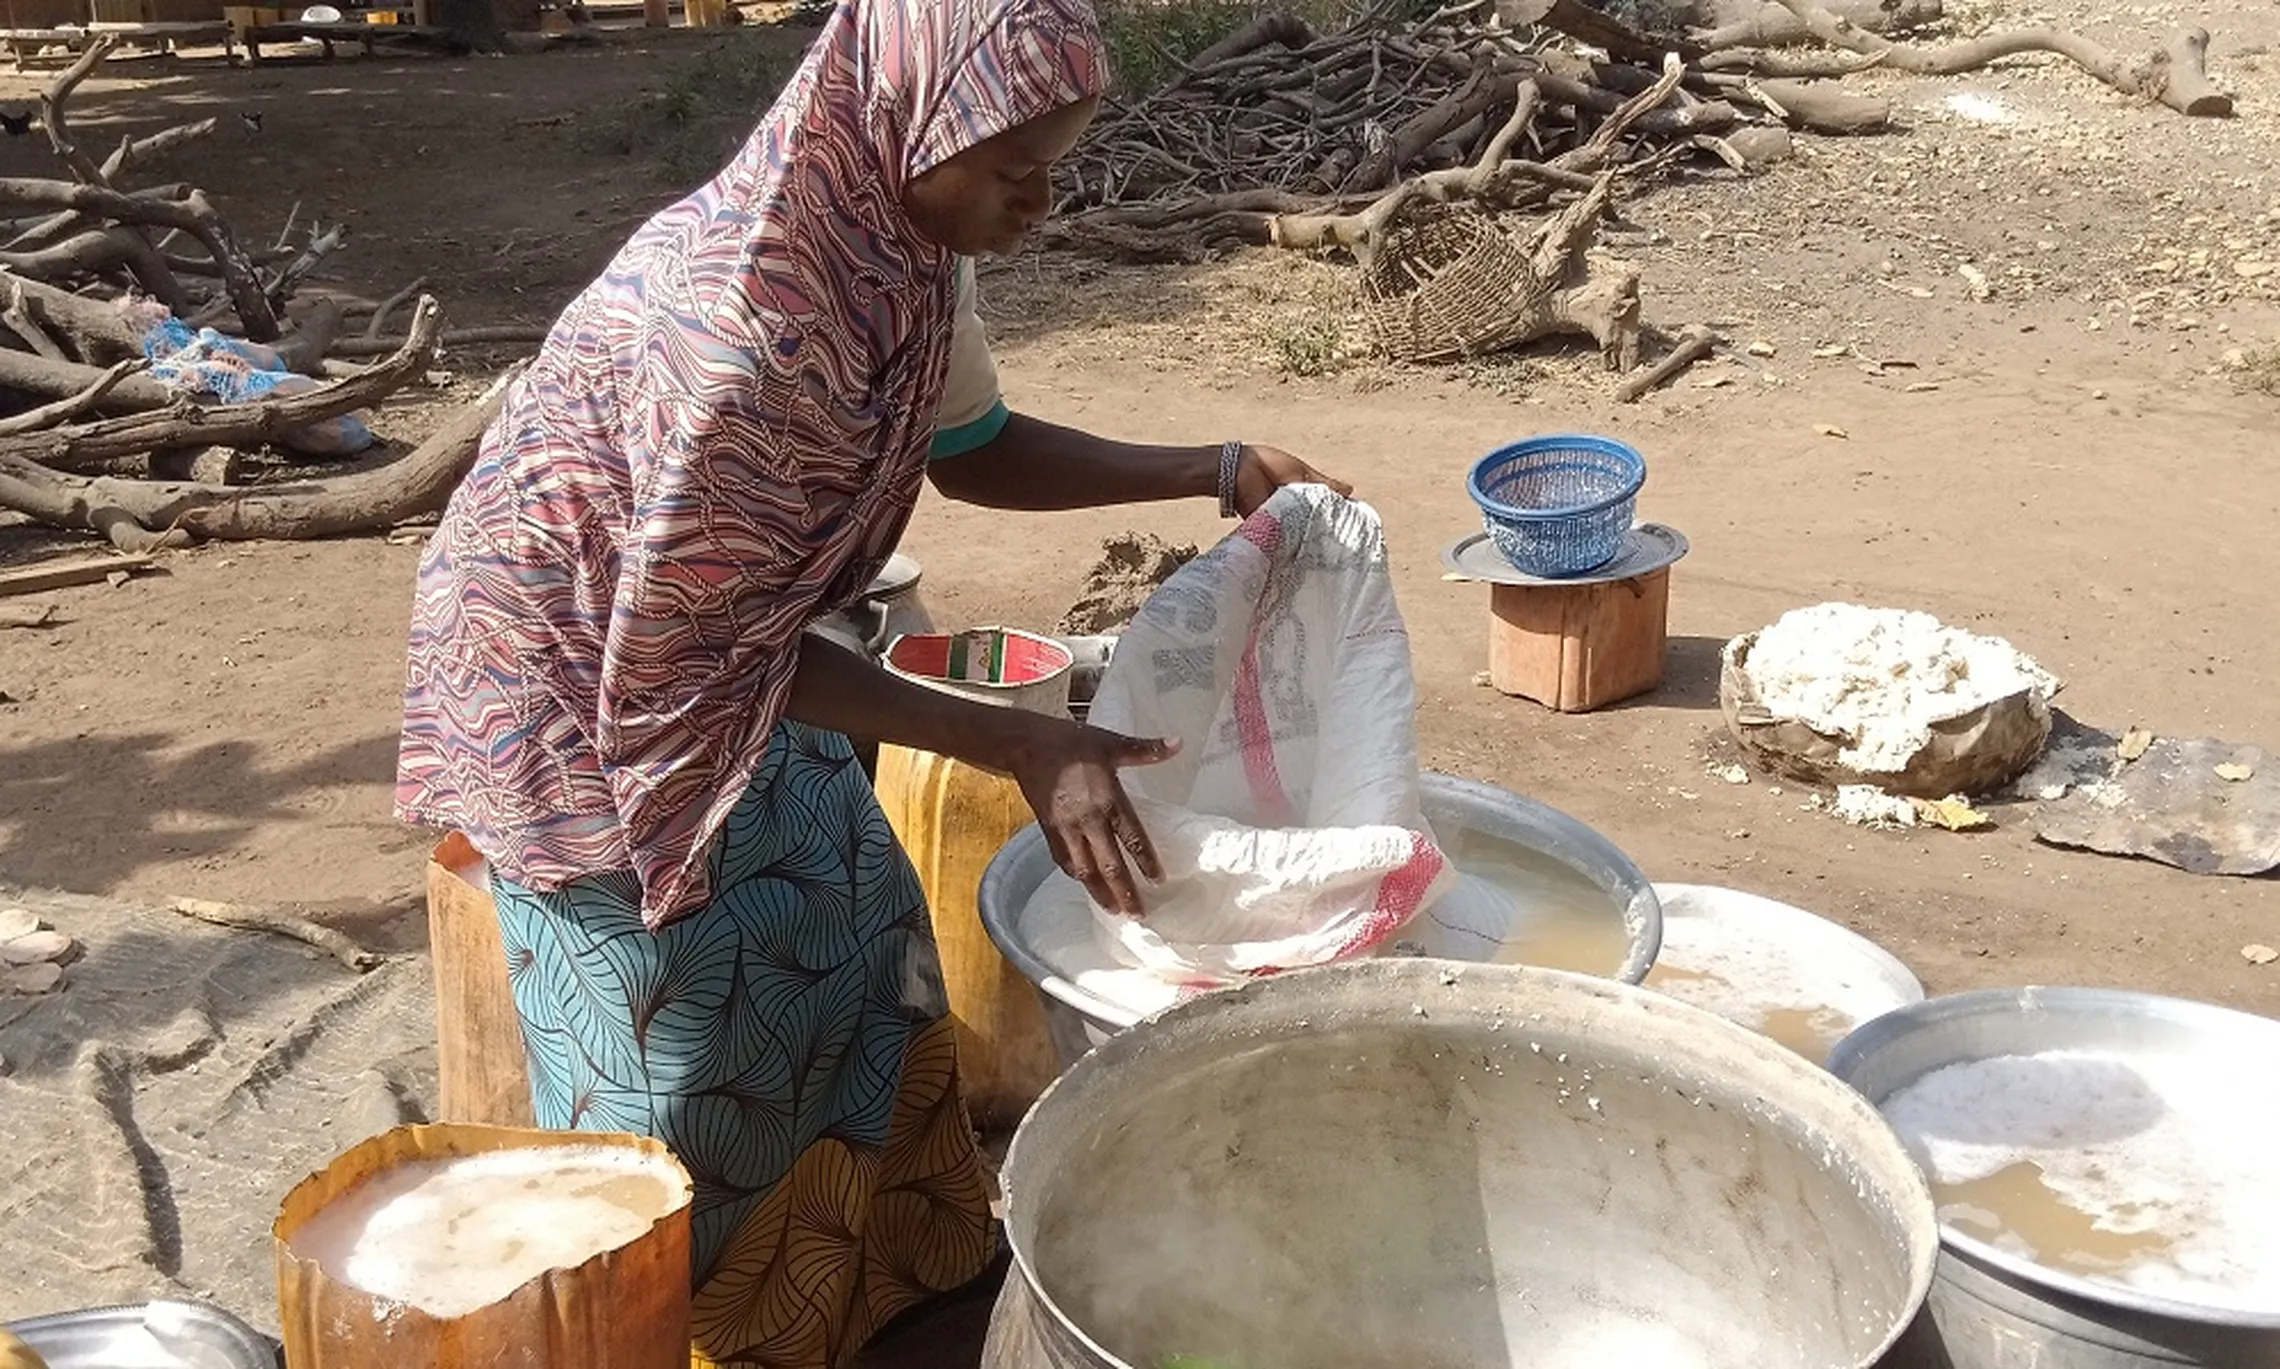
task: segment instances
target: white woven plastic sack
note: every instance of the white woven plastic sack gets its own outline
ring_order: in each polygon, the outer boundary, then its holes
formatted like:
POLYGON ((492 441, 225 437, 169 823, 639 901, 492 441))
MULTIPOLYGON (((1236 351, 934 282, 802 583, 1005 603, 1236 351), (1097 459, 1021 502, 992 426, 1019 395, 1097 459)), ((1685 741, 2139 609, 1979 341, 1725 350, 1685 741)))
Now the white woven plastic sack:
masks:
POLYGON ((1184 749, 1167 763, 1123 771, 1123 781, 1164 865, 1164 883, 1140 886, 1147 913, 1137 921, 1094 907, 1099 928, 1120 958, 1182 983, 1221 983, 1264 972, 1314 965, 1372 950, 1391 938, 1448 885, 1452 871, 1422 817, 1409 639, 1394 599, 1379 517, 1368 506, 1313 485, 1285 488, 1218 546, 1180 570, 1148 601, 1120 641, 1090 710, 1091 724, 1139 738, 1177 737, 1184 749))

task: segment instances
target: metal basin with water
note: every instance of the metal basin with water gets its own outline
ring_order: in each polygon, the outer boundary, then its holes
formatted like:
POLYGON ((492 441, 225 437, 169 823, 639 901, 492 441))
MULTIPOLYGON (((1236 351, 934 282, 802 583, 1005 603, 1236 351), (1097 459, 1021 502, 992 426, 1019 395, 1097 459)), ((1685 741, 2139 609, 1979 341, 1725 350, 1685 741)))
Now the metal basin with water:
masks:
MULTIPOLYGON (((1563 866, 1604 893, 1611 932, 1606 966, 1582 967, 1626 983, 1640 983, 1652 968, 1662 941, 1662 912, 1652 883, 1622 851, 1590 827, 1555 809, 1492 786, 1429 772, 1422 779, 1423 814, 1447 847, 1473 833, 1538 853, 1563 866)), ((1089 927, 1039 926, 1024 916, 1034 894, 1056 868, 1039 829, 1032 824, 1003 846, 984 874, 978 897, 980 917, 995 946, 1040 991, 1047 1027, 1064 1062, 1073 1062, 1094 1046, 1145 1017, 1161 1005, 1135 1006, 1078 982, 1081 957, 1096 954, 1089 927)), ((1450 959, 1479 959, 1479 949, 1435 932, 1427 913, 1404 934, 1424 954, 1450 959)), ((1467 864, 1460 846, 1454 860, 1461 870, 1467 864)))
POLYGON ((1726 1020, 1648 991, 1579 975, 1517 967, 1378 958, 1298 972, 1196 998, 1102 1044, 1051 1087, 1016 1134, 1003 1172, 1015 1269, 994 1316, 984 1369, 1156 1369, 1179 1362, 1248 1369, 1855 1369, 1875 1364, 1910 1328, 1931 1281, 1938 1242, 1931 1195, 1905 1148, 1861 1096, 1787 1050, 1726 1020))
MULTIPOLYGON (((2219 1310, 2056 1271, 1943 1224, 1938 1275, 1928 1302, 1946 1369, 2280 1369, 2280 1312, 2257 1314, 2219 1310)), ((2280 1057, 2280 1022, 2200 1003, 2118 990, 2030 987, 1987 990, 1927 1000, 1867 1022, 1838 1045, 1828 1064, 1831 1071, 1878 1105, 1936 1070, 1967 1061, 2073 1050, 2145 1058, 2188 1056, 2232 1065, 2245 1089, 2269 1090, 2268 1062, 2280 1057)))

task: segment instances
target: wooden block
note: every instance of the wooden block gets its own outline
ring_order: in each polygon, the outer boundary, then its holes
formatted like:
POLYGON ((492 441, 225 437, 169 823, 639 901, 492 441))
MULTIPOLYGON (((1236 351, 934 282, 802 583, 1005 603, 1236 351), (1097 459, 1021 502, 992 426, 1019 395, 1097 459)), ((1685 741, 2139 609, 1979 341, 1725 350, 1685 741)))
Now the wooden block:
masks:
POLYGON ((144 24, 152 22, 155 16, 148 0, 90 0, 91 19, 98 23, 125 24, 144 24))
POLYGON ((155 24, 220 25, 223 21, 223 7, 219 0, 150 0, 152 19, 155 24))
POLYGON ((242 42, 254 30, 275 25, 284 22, 285 12, 279 8, 256 6, 224 6, 223 15, 233 37, 242 42))
POLYGON ((1501 693, 1530 699, 1561 712, 1582 713, 1651 691, 1662 682, 1666 655, 1669 567, 1633 579, 1571 586, 1493 585, 1490 598, 1490 683, 1501 693))
POLYGON ((512 997, 503 938, 481 855, 456 832, 437 846, 428 869, 428 907, 431 959, 437 1008, 440 1121, 526 1127, 535 1125, 525 1049, 512 997))
POLYGON ((119 573, 133 574, 155 568, 155 557, 138 555, 108 556, 36 564, 0 572, 0 597, 44 593, 63 588, 100 583, 119 573))

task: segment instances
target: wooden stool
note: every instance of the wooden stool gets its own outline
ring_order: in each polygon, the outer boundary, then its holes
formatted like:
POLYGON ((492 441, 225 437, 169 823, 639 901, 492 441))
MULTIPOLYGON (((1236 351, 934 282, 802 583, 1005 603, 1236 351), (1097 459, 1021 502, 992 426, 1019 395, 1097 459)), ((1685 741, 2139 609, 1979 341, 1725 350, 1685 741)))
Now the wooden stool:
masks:
POLYGON ((1481 582, 1490 585, 1489 684, 1501 693, 1530 699, 1565 714, 1587 712, 1649 692, 1660 685, 1665 670, 1670 568, 1688 550, 1685 538, 1673 529, 1649 523, 1631 531, 1623 553, 1596 573, 1563 581, 1528 576, 1505 563, 1486 534, 1476 534, 1455 544, 1443 555, 1450 580, 1481 582))
POLYGON ((428 918, 438 1026, 439 1121, 526 1127, 535 1125, 525 1048, 513 1000, 497 908, 489 892, 487 863, 464 837, 454 832, 435 848, 428 869, 428 918))

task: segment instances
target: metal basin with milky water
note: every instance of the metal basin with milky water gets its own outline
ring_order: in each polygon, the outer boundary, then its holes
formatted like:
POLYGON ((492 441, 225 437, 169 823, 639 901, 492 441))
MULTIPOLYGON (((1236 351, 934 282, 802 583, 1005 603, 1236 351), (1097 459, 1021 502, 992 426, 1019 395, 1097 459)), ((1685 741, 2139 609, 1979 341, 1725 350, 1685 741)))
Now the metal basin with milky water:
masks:
MULTIPOLYGON (((1942 1224, 1943 1248, 1928 1311, 1939 1332, 1941 1369, 2280 1369, 2280 1310, 2253 1312, 2193 1303, 2055 1269, 1950 1224, 1942 1224)), ((1926 1000, 1866 1023, 1838 1044, 1828 1068, 1879 1105, 1943 1067, 1998 1057, 2089 1051, 2158 1068, 2164 1057, 2221 1063, 2238 1070, 2242 1090, 2270 1090, 2269 1062, 2280 1055, 2280 1022, 2210 1005, 2130 991, 2060 987, 1985 990, 1926 1000)))
MULTIPOLYGON (((1653 885, 1620 849, 1576 818, 1502 789, 1437 773, 1422 776, 1423 813, 1460 873, 1494 875, 1498 867, 1537 883, 1490 919, 1509 915, 1509 925, 1490 925, 1479 935, 1481 903, 1460 914, 1455 905, 1469 893, 1465 887, 1418 915, 1390 952, 1466 961, 1521 961, 1639 983, 1653 966, 1662 941, 1662 910, 1653 885), (1576 906, 1550 916, 1530 901, 1539 897, 1576 906)), ((1050 922, 1034 913, 1031 900, 1046 880, 1060 878, 1039 829, 1032 824, 1009 841, 989 865, 978 893, 980 920, 1000 952, 1038 988, 1056 1049, 1065 1063, 1172 1002, 1173 991, 1142 974, 1118 975, 1096 939, 1088 913, 1050 922)))
POLYGON ((993 1320, 984 1369, 1507 1369, 1855 1369, 1876 1364, 1912 1324, 1931 1281, 1938 1243, 1931 1193, 1898 1138, 1859 1095, 1787 1050, 1735 1024, 1651 992, 1574 973, 1381 958, 1298 972, 1195 998, 1107 1041, 1065 1073, 1016 1133, 1004 1171, 1014 1268, 993 1320))

